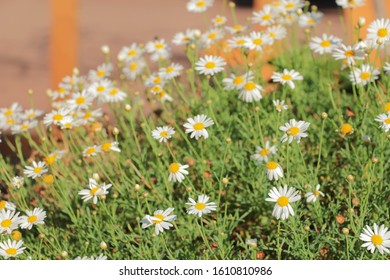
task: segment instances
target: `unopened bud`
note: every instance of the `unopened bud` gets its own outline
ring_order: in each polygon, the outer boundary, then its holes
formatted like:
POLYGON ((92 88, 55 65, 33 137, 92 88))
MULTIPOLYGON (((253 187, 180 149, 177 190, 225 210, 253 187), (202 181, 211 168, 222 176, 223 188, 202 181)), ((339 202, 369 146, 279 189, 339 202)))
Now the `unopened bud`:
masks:
POLYGON ((229 180, 227 178, 223 178, 222 181, 223 184, 227 185, 229 182, 229 180))
POLYGON ((343 229, 342 227, 342 232, 344 235, 348 235, 349 233, 349 229, 344 227, 343 229))
POLYGON ((95 181, 99 181, 100 179, 100 177, 98 173, 93 173, 92 177, 95 181))
POLYGON ((328 114, 325 112, 324 111, 321 115, 322 119, 327 119, 328 118, 328 114))
POLYGON ((118 135, 119 133, 119 129, 115 127, 113 130, 113 135, 118 135))
POLYGON ((101 45, 101 50, 103 54, 109 54, 110 53, 110 49, 109 46, 105 45, 103 45, 102 47, 101 45))
POLYGON ((107 249, 107 245, 103 240, 100 245, 100 246, 102 250, 106 250, 107 249))
POLYGON ((126 104, 125 106, 125 110, 128 111, 130 111, 132 108, 130 104, 126 104))
POLYGON ((363 27, 366 23, 366 19, 363 17, 359 17, 358 21, 358 25, 359 27, 363 27))

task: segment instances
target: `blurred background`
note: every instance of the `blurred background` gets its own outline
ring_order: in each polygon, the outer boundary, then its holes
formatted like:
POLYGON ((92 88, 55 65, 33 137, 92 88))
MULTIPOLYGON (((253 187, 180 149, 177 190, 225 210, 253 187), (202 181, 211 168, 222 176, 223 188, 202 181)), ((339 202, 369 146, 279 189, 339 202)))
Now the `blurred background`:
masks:
MULTIPOLYGON (((111 1, 103 0, 68 0, 64 1, 54 0, 0 0, 0 80, 1 90, 0 107, 10 106, 12 102, 17 101, 24 107, 29 107, 29 101, 27 93, 29 89, 33 90, 35 103, 38 107, 47 111, 51 108, 45 91, 49 88, 54 88, 58 80, 58 68, 66 64, 78 67, 83 75, 103 62, 103 56, 99 48, 105 44, 109 46, 114 58, 122 46, 129 45, 134 42, 139 43, 145 43, 156 37, 163 38, 170 44, 174 34, 183 31, 187 28, 198 28, 205 31, 205 21, 203 15, 187 12, 186 7, 187 0, 164 0, 154 1, 120 0, 111 1), (66 50, 70 46, 75 46, 70 56, 66 50), (74 31, 74 37, 69 38, 63 35, 74 31), (72 9, 73 15, 66 14, 66 9, 72 9)), ((260 8, 262 0, 237 0, 237 15, 239 23, 244 24, 255 8, 260 8)), ((328 21, 339 22, 337 9, 323 10, 327 18, 322 20, 320 29, 328 25, 328 21)), ((208 20, 221 13, 223 0, 215 0, 214 6, 207 13, 208 20)), ((173 52, 173 61, 182 62, 186 59, 181 47, 172 46, 173 52)), ((321 0, 316 3, 323 7, 335 5, 333 0, 321 0)), ((336 35, 340 32, 340 28, 331 28, 336 35)), ((231 19, 227 25, 233 25, 231 19)))

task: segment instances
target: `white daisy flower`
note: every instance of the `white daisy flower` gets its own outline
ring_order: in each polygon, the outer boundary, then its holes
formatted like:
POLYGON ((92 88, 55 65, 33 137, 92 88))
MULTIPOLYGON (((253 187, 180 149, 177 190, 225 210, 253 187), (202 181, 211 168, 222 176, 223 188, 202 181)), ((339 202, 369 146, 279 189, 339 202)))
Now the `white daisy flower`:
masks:
POLYGON ((22 113, 23 109, 21 105, 19 103, 15 102, 13 103, 12 103, 10 107, 6 108, 1 108, 0 110, 0 114, 7 118, 11 118, 19 116, 22 113))
POLYGON ((226 26, 225 28, 229 33, 233 35, 236 34, 241 33, 247 30, 248 27, 246 26, 240 25, 238 24, 233 26, 229 27, 231 26, 226 26))
POLYGON ((381 123, 380 128, 381 128, 386 132, 390 131, 390 112, 386 114, 381 114, 376 117, 375 120, 381 123))
POLYGON ((278 72, 274 72, 271 78, 274 82, 278 82, 282 84, 282 85, 287 84, 289 85, 291 89, 295 89, 295 85, 294 81, 299 80, 303 80, 303 76, 298 72, 294 70, 289 70, 285 69, 284 68, 283 73, 278 72))
POLYGON ((226 63, 222 57, 206 55, 205 57, 200 58, 198 62, 195 63, 195 70, 199 71, 200 74, 209 75, 213 76, 215 74, 220 72, 224 70, 224 68, 223 68, 226 64, 226 63))
POLYGON ((369 64, 364 64, 359 68, 354 68, 354 69, 350 74, 350 81, 354 84, 359 84, 363 86, 364 86, 371 82, 375 81, 378 77, 380 73, 381 72, 377 69, 373 69, 373 67, 369 64))
POLYGON ((26 120, 30 120, 30 121, 35 119, 39 117, 44 114, 44 111, 36 109, 29 109, 25 110, 21 117, 22 119, 26 120))
POLYGON ((187 4, 187 10, 190 12, 199 13, 204 12, 210 7, 212 7, 214 0, 190 0, 187 4))
POLYGON ((359 44, 355 44, 354 46, 347 46, 343 44, 340 44, 337 48, 333 49, 332 56, 337 60, 346 60, 349 65, 353 65, 355 64, 355 60, 363 60, 365 56, 364 52, 359 44))
POLYGON ((387 61, 383 67, 384 71, 385 71, 386 75, 390 75, 390 63, 388 62, 387 61))
POLYGON ((27 177, 32 177, 30 178, 34 179, 37 177, 41 177, 44 173, 48 172, 48 170, 45 163, 41 161, 37 162, 33 161, 32 164, 34 166, 25 166, 24 173, 27 177))
POLYGON ((117 152, 121 152, 121 149, 119 147, 119 143, 115 141, 113 142, 107 142, 103 143, 100 147, 100 150, 104 152, 114 151, 117 152))
POLYGON ((215 27, 219 27, 223 25, 227 22, 227 18, 224 16, 218 15, 212 19, 212 22, 215 27))
POLYGON ((332 35, 328 35, 324 33, 323 35, 322 33, 322 37, 315 37, 311 38, 311 42, 309 44, 310 49, 314 52, 322 55, 326 53, 332 53, 333 50, 341 43, 341 39, 336 37, 332 35))
POLYGON ((26 229, 30 230, 33 226, 33 225, 44 224, 44 220, 46 217, 46 211, 43 210, 39 208, 34 208, 34 210, 33 211, 29 210, 26 210, 26 212, 27 216, 24 216, 20 217, 20 226, 22 229, 26 229))
POLYGON ((206 116, 206 115, 201 114, 203 115, 198 115, 193 118, 188 118, 186 123, 183 126, 186 128, 185 133, 191 133, 190 137, 193 138, 195 137, 196 140, 203 136, 205 140, 209 136, 206 128, 214 124, 214 121, 206 116))
POLYGON ((61 108, 58 110, 54 110, 44 116, 43 122, 46 126, 50 126, 51 124, 60 125, 61 120, 70 113, 70 109, 68 108, 61 108))
MULTIPOLYGON (((12 186, 18 189, 20 189, 24 184, 24 178, 20 176, 16 176, 12 178, 12 186)), ((0 205, 0 210, 2 209, 0 205)))
POLYGON ((168 138, 169 140, 175 132, 174 128, 167 126, 161 126, 163 127, 158 127, 154 130, 152 132, 152 136, 160 142, 167 142, 168 138))
POLYGON ((83 155, 85 157, 89 157, 96 156, 100 151, 101 153, 101 147, 99 146, 94 145, 89 147, 88 146, 85 150, 84 148, 83 155))
POLYGON ((384 42, 388 41, 390 38, 390 19, 386 19, 382 18, 383 19, 377 19, 370 24, 367 30, 368 33, 366 38, 374 40, 377 43, 378 39, 383 41, 384 42))
POLYGON ((305 1, 303 0, 282 0, 280 1, 283 11, 290 13, 296 12, 299 9, 305 6, 305 1))
POLYGON ((80 125, 85 125, 92 122, 95 122, 97 118, 100 118, 103 114, 101 108, 99 108, 97 109, 92 111, 88 110, 84 112, 81 113, 78 117, 79 117, 78 121, 80 122, 80 125))
POLYGON ((264 200, 276 203, 273 210, 272 215, 278 219, 282 218, 282 220, 288 219, 289 215, 294 216, 294 211, 290 203, 292 203, 300 200, 301 196, 299 195, 299 191, 292 187, 288 188, 285 184, 283 188, 281 186, 277 188, 273 187, 269 192, 269 197, 264 200))
POLYGON ((268 28, 267 29, 265 33, 269 37, 271 41, 270 44, 273 44, 275 40, 281 40, 285 38, 287 34, 287 29, 283 26, 279 24, 280 25, 275 25, 268 28))
POLYGON ((239 90, 243 88, 247 82, 251 81, 254 79, 254 75, 252 71, 251 70, 246 73, 242 75, 236 75, 233 73, 231 74, 229 78, 224 78, 222 81, 225 90, 239 90))
POLYGON ((288 141, 288 143, 290 143, 294 140, 296 140, 298 144, 302 138, 308 136, 306 132, 305 132, 311 124, 308 122, 302 121, 298 121, 298 122, 294 119, 290 119, 290 121, 283 126, 279 126, 281 127, 279 129, 285 133, 282 137, 281 140, 282 143, 288 141))
POLYGON ((305 195, 305 196, 307 199, 307 203, 314 202, 312 203, 316 202, 317 198, 321 195, 323 197, 325 196, 324 193, 320 191, 320 184, 317 184, 316 186, 316 190, 313 192, 307 192, 305 195))
POLYGON ((277 152, 277 150, 276 146, 270 146, 270 142, 267 140, 265 143, 265 144, 264 148, 257 146, 256 149, 256 153, 252 155, 250 157, 258 163, 264 162, 268 162, 268 157, 277 152))
POLYGON ((103 102, 110 103, 114 103, 124 101, 127 96, 127 94, 123 91, 119 89, 116 87, 112 87, 107 91, 105 91, 102 97, 103 102))
POLYGON ((170 95, 166 93, 166 91, 162 89, 157 95, 161 102, 166 102, 164 101, 172 102, 173 100, 173 99, 170 95))
POLYGON ((160 85, 158 86, 163 87, 165 85, 166 81, 162 76, 157 73, 152 73, 144 82, 145 86, 151 88, 157 85, 160 85))
POLYGON ((251 50, 262 51, 264 46, 267 45, 271 45, 273 40, 267 35, 263 33, 253 31, 246 37, 244 47, 245 47, 251 50))
POLYGON ((373 231, 367 224, 365 229, 363 229, 363 233, 360 234, 360 239, 365 242, 362 246, 363 247, 367 247, 367 250, 371 251, 373 254, 376 248, 380 253, 381 254, 388 253, 390 252, 389 247, 390 249, 390 232, 387 227, 385 227, 383 223, 380 227, 375 223, 374 222, 373 231))
POLYGON ((22 254, 25 248, 26 247, 21 247, 23 244, 23 240, 16 241, 16 240, 11 241, 11 239, 9 239, 6 241, 0 242, 0 255, 6 258, 15 257, 18 255, 22 254))
POLYGON ((187 210, 188 214, 191 214, 196 215, 201 218, 203 214, 208 214, 214 211, 216 211, 217 205, 213 202, 208 202, 210 198, 206 195, 203 194, 198 196, 198 201, 193 200, 195 199, 189 198, 189 202, 185 204, 190 205, 190 206, 187 210))
POLYGON ((79 122, 76 120, 71 116, 67 116, 63 118, 60 123, 60 128, 64 130, 64 129, 68 129, 68 130, 73 128, 79 126, 79 122))
POLYGON ((313 27, 320 21, 323 16, 323 13, 318 11, 314 11, 310 12, 304 13, 299 16, 299 23, 300 27, 304 28, 308 28, 313 27))
POLYGON ((12 231, 18 228, 20 221, 19 212, 17 212, 9 210, 4 210, 4 209, 0 211, 0 234, 2 233, 11 234, 12 231))
POLYGON ((182 165, 179 163, 174 162, 176 163, 171 163, 168 168, 169 174, 168 180, 172 182, 179 182, 179 183, 183 181, 185 177, 183 176, 189 174, 189 173, 186 169, 190 166, 188 165, 182 165))
POLYGON ((13 134, 17 134, 21 133, 26 132, 31 129, 37 126, 38 124, 37 120, 31 120, 33 121, 25 120, 23 123, 15 125, 11 127, 11 133, 13 134))
POLYGON ((155 225, 155 234, 158 235, 166 230, 170 230, 169 229, 174 226, 169 222, 177 219, 177 215, 171 215, 171 214, 174 210, 174 208, 169 208, 164 211, 162 210, 156 210, 153 214, 153 216, 147 215, 139 222, 142 223, 142 228, 144 229, 150 226, 155 225))
POLYGON ((262 26, 268 26, 272 25, 275 21, 276 16, 277 18, 276 10, 270 5, 264 5, 262 10, 255 12, 253 12, 252 21, 253 24, 258 24, 262 26))
POLYGON ((66 152, 62 150, 58 150, 56 151, 51 153, 47 156, 44 159, 44 163, 45 161, 46 165, 51 165, 57 161, 62 158, 65 153, 66 152))
POLYGON ((100 80, 93 83, 87 88, 87 93, 93 97, 98 99, 100 101, 98 102, 103 102, 107 94, 113 87, 113 82, 107 79, 102 79, 104 80, 100 80))
POLYGON ((100 80, 106 78, 108 78, 111 74, 113 70, 113 67, 111 63, 103 63, 102 65, 98 66, 96 70, 90 70, 89 73, 89 80, 91 81, 95 81, 100 80))
POLYGON ((125 47, 124 47, 121 49, 118 55, 118 60, 128 62, 137 60, 143 55, 144 51, 142 48, 135 43, 134 43, 129 46, 125 47))
POLYGON ((283 177, 283 170, 278 163, 277 163, 273 161, 269 161, 266 165, 266 173, 269 180, 275 180, 277 181, 278 179, 283 177))
POLYGON ((172 41, 174 45, 187 45, 195 41, 198 35, 199 37, 201 33, 198 29, 188 29, 184 32, 180 32, 175 34, 172 41))
POLYGON ((107 256, 105 256, 102 254, 100 254, 100 255, 96 257, 92 256, 90 257, 86 256, 82 257, 79 256, 74 259, 77 260, 107 260, 107 256))
MULTIPOLYGON (((3 200, 0 200, 0 211, 2 210, 6 210, 15 211, 16 209, 16 205, 14 203, 3 200)), ((20 178, 22 178, 21 176, 20 178)), ((24 179, 23 180, 24 182, 24 179)))
POLYGON ((354 8, 359 7, 363 5, 364 5, 365 0, 336 0, 336 4, 343 8, 354 8))
POLYGON ((144 59, 143 58, 139 58, 139 59, 132 61, 127 62, 122 69, 123 74, 125 75, 127 79, 134 80, 141 74, 142 74, 146 66, 146 63, 144 59))
POLYGON ((279 99, 275 100, 273 100, 273 104, 278 112, 280 112, 284 110, 287 110, 288 109, 288 105, 285 105, 285 101, 283 100, 279 101, 279 99))
POLYGON ((160 68, 158 73, 163 79, 168 80, 180 76, 181 72, 184 68, 183 66, 177 63, 171 63, 168 67, 160 68))
POLYGON ((261 93, 263 90, 263 88, 259 85, 255 83, 252 81, 247 81, 242 88, 239 93, 239 98, 244 101, 249 103, 251 102, 258 101, 263 98, 261 93))
POLYGON ((98 184, 94 179, 90 178, 89 181, 88 185, 89 189, 84 189, 78 192, 79 195, 82 196, 83 201, 85 202, 91 199, 93 199, 93 203, 97 205, 98 197, 104 196, 108 194, 108 190, 113 185, 102 183, 103 184, 98 184))
POLYGON ((227 40, 227 44, 229 48, 233 49, 238 48, 243 48, 245 46, 246 40, 246 36, 239 36, 235 37, 230 38, 232 39, 227 40))
POLYGON ((171 56, 170 49, 169 45, 165 43, 165 39, 159 39, 152 41, 148 42, 145 46, 146 51, 152 55, 150 57, 152 61, 158 61, 163 59, 167 59, 171 56))

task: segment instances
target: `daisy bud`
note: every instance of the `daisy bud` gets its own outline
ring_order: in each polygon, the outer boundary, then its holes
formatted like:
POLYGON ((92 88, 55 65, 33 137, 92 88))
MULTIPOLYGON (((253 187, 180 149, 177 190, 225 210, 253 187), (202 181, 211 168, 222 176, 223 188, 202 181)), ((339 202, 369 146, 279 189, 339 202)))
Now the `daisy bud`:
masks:
POLYGON ((117 192, 113 192, 113 198, 115 199, 119 197, 117 196, 119 196, 117 192))
POLYGON ((80 73, 79 69, 76 67, 74 68, 73 69, 73 75, 78 76, 80 73))
POLYGON ((106 195, 100 195, 101 200, 106 200, 106 195))
POLYGON ((318 11, 318 6, 314 5, 313 6, 312 4, 311 9, 313 12, 318 11))
POLYGON ((248 67, 250 68, 253 67, 253 63, 249 62, 251 63, 248 63, 248 67))
POLYGON ((296 13, 299 15, 302 15, 303 14, 303 10, 302 9, 298 9, 296 13))
POLYGON ((349 208, 348 211, 349 213, 353 214, 354 213, 354 209, 353 208, 349 208))
POLYGON ((343 229, 342 227, 342 232, 344 235, 348 235, 349 233, 349 229, 344 227, 343 229))
POLYGON ((47 96, 50 98, 53 96, 52 91, 49 89, 47 89, 46 92, 47 96))
POLYGON ((258 106, 256 106, 255 109, 255 111, 258 111, 256 112, 260 111, 260 107, 258 106))
POLYGON ((134 189, 135 191, 139 191, 140 190, 140 186, 141 185, 138 184, 134 185, 134 189))
POLYGON ((103 240, 100 244, 100 246, 102 250, 106 250, 107 249, 107 245, 103 240))
POLYGON ((327 119, 328 118, 328 114, 325 112, 324 111, 321 115, 322 119, 327 119))
POLYGON ((128 111, 130 111, 132 108, 130 104, 126 104, 125 106, 125 110, 128 111))
POLYGON ((382 45, 384 41, 382 40, 384 39, 378 38, 376 41, 376 42, 378 45, 382 45))
POLYGON ((376 163, 380 160, 376 157, 374 157, 370 160, 372 160, 372 163, 376 163))
POLYGON ((336 222, 339 224, 343 224, 345 221, 345 219, 343 215, 341 214, 340 214, 336 216, 336 222))
POLYGON ((354 180, 354 176, 352 175, 348 175, 347 178, 348 181, 353 181, 354 180))
POLYGON ((135 96, 139 96, 139 92, 137 91, 135 92, 134 93, 135 96))
POLYGON ((366 21, 367 20, 363 17, 359 17, 358 21, 358 25, 359 27, 363 27, 365 25, 366 21))
POLYGON ((93 173, 93 174, 92 178, 96 181, 99 181, 100 179, 100 177, 98 173, 93 173))
POLYGON ((261 260, 263 260, 265 257, 266 256, 264 252, 257 252, 256 255, 256 259, 261 260))
POLYGON ((310 226, 306 226, 308 225, 304 226, 304 230, 307 231, 311 230, 310 229, 310 226))
POLYGON ((113 135, 118 135, 119 133, 119 129, 115 127, 113 130, 113 135))
POLYGON ((38 236, 39 239, 44 239, 45 238, 45 234, 44 233, 40 233, 38 236))
POLYGON ((362 142, 363 140, 364 144, 369 144, 371 141, 371 137, 368 135, 363 135, 362 138, 362 142))
POLYGON ((246 239, 246 244, 252 247, 256 247, 257 245, 257 239, 248 239, 247 241, 246 239))
POLYGON ((237 5, 233 2, 229 2, 229 7, 231 8, 235 8, 236 6, 237 5))
POLYGON ((208 100, 205 102, 209 105, 212 104, 212 100, 208 100))
POLYGON ((16 230, 14 231, 13 231, 11 235, 12 235, 12 238, 17 241, 21 240, 22 236, 22 233, 20 231, 16 230))
POLYGON ((188 46, 192 49, 195 49, 196 47, 196 45, 192 43, 193 44, 191 44, 188 46))
POLYGON ((109 46, 105 45, 103 45, 102 47, 101 45, 101 50, 103 54, 107 54, 106 55, 110 53, 110 49, 109 46))
POLYGON ((356 197, 355 196, 352 200, 352 204, 356 207, 358 207, 360 204, 360 199, 356 197))
POLYGON ((227 185, 229 182, 229 180, 227 178, 223 178, 222 181, 223 184, 227 185))
POLYGON ((224 140, 228 143, 231 143, 232 141, 233 140, 229 137, 228 137, 224 140))
POLYGON ((310 1, 305 1, 304 5, 307 6, 311 5, 310 4, 310 1))
POLYGON ((145 198, 149 195, 147 194, 149 193, 145 192, 141 194, 143 195, 142 196, 145 198))
POLYGON ((119 62, 123 62, 124 61, 124 57, 120 55, 119 56, 118 54, 117 59, 119 62))
POLYGON ((28 90, 28 95, 32 96, 33 94, 33 90, 31 89, 28 90))
POLYGON ((66 251, 62 251, 61 253, 61 257, 64 258, 66 258, 68 256, 68 252, 66 251))
POLYGON ((187 186, 186 189, 189 193, 192 189, 192 187, 191 186, 187 186))

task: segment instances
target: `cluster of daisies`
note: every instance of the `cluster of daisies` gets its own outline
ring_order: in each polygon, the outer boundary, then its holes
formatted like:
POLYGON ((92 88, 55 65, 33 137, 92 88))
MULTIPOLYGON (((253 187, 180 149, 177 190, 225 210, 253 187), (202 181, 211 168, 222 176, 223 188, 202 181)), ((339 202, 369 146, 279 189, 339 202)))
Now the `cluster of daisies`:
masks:
POLYGON ((24 242, 22 239, 22 234, 19 229, 27 230, 31 230, 35 226, 43 224, 46 217, 46 213, 43 209, 37 208, 32 209, 34 210, 26 210, 24 215, 17 211, 15 204, 4 200, 0 200, 0 237, 4 235, 7 239, 0 243, 0 255, 5 258, 11 258, 23 253, 26 247, 22 247, 24 242))

